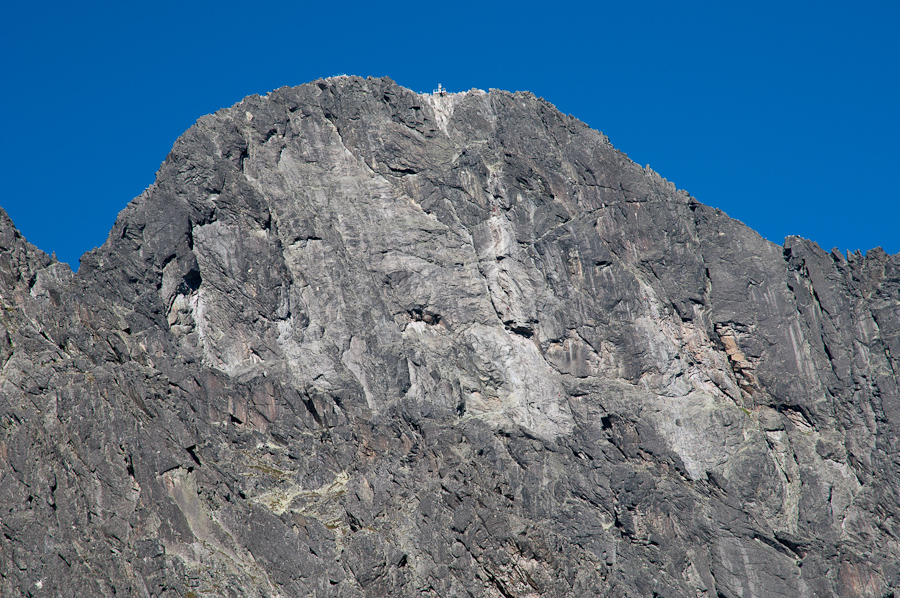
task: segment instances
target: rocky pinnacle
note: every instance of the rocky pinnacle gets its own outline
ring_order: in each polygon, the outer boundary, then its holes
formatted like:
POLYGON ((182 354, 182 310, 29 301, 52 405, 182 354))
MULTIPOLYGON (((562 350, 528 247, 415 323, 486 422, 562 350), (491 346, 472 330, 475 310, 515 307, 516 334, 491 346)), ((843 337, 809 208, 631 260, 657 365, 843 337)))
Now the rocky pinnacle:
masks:
POLYGON ((0 209, 0 595, 12 597, 382 597, 885 597, 900 588, 900 255, 825 252, 812 242, 792 237, 779 247, 616 150, 605 136, 529 93, 482 92, 415 94, 390 80, 340 76, 249 98, 200 120, 178 139, 151 186, 120 213, 106 243, 83 257, 77 274, 26 242, 0 209))

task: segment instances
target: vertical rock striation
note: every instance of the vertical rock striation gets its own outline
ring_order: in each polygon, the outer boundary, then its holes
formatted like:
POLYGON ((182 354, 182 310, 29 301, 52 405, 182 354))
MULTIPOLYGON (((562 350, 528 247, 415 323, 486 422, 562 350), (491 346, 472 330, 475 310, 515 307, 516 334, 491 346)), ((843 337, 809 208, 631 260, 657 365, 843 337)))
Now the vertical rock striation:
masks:
POLYGON ((900 390, 900 258, 878 250, 846 256, 794 237, 780 247, 630 161, 601 134, 528 93, 415 94, 386 79, 339 77, 257 96, 201 119, 178 140, 150 188, 123 209, 105 245, 85 255, 77 275, 25 242, 4 213, 0 215, 0 590, 3 596, 489 596, 880 597, 900 586, 900 390))

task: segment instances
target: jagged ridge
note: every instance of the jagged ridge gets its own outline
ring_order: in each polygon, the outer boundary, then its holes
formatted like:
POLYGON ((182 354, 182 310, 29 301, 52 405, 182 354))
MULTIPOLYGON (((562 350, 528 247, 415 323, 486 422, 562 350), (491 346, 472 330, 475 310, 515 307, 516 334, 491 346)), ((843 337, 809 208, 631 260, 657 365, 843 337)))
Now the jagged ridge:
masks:
POLYGON ((85 255, 77 275, 27 244, 4 215, 0 227, 0 364, 0 506, 0 589, 4 595, 265 596, 459 595, 486 596, 883 596, 897 587, 898 360, 900 353, 900 259, 880 251, 844 256, 795 237, 779 247, 627 159, 602 135, 528 93, 415 94, 386 79, 339 77, 254 97, 198 121, 175 145, 152 186, 122 211, 104 247, 85 255))

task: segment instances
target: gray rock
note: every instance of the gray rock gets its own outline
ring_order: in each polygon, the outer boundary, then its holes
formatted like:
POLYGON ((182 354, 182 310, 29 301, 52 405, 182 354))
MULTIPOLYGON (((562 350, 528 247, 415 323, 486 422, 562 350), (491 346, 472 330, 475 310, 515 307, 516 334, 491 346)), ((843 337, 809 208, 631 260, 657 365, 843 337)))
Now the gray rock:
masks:
POLYGON ((780 248, 616 151, 605 136, 528 93, 416 94, 389 81, 342 76, 252 97, 199 121, 176 142, 152 186, 122 210, 105 245, 85 255, 76 275, 26 242, 0 210, 0 594, 4 596, 604 596, 887 596, 898 589, 900 516, 900 258, 878 250, 846 256, 794 237, 780 248))

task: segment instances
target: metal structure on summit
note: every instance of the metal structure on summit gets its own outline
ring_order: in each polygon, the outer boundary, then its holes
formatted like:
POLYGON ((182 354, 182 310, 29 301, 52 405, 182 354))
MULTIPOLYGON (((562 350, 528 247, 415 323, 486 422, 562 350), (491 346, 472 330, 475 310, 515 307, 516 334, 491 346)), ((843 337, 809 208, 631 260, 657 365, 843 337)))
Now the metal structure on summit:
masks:
POLYGON ((441 84, 439 82, 437 89, 433 90, 433 94, 436 95, 444 96, 447 92, 446 88, 443 88, 441 84))

